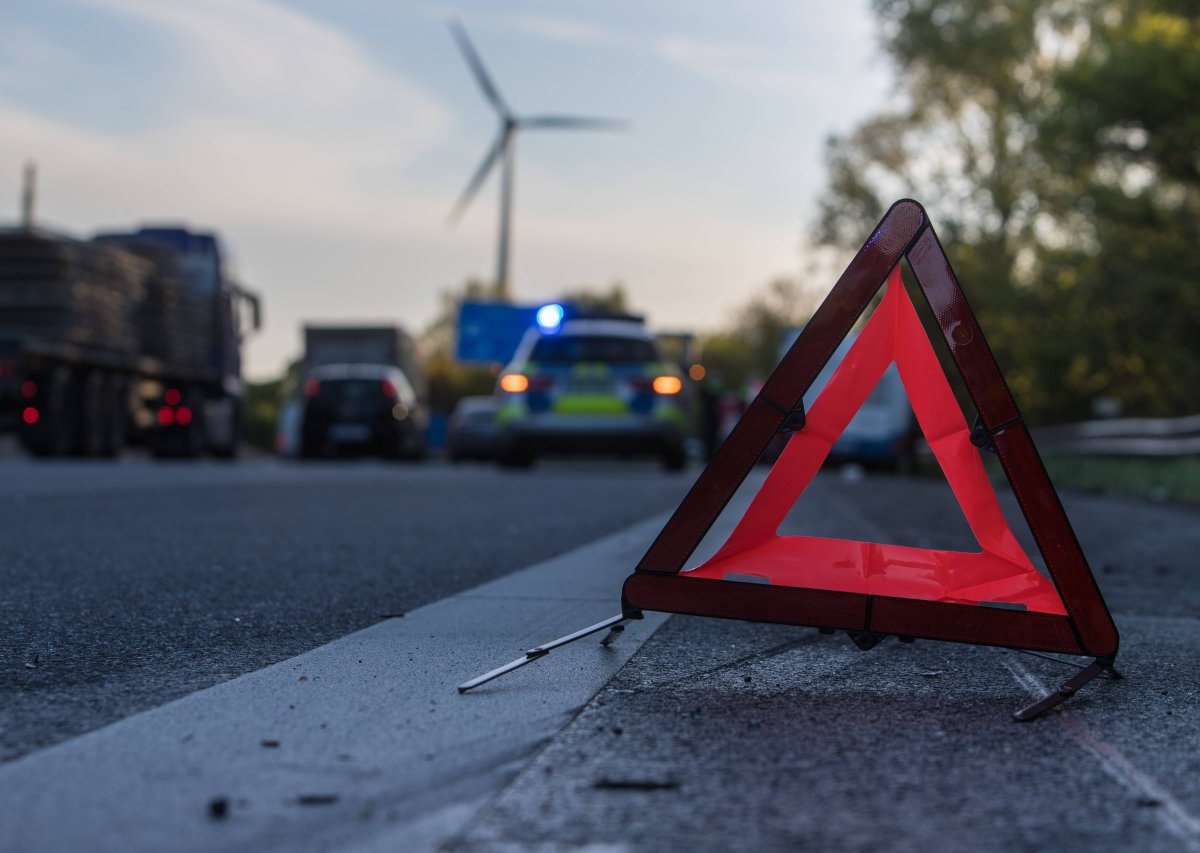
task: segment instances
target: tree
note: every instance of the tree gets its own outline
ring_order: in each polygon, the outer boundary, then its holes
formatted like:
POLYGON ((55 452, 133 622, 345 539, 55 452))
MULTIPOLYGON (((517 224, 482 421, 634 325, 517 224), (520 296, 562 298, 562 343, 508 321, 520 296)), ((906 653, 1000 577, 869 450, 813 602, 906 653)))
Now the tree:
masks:
POLYGON ((805 290, 797 280, 786 278, 778 278, 770 282, 763 292, 754 296, 735 313, 733 321, 728 327, 704 336, 700 340, 702 360, 708 372, 718 372, 727 386, 740 387, 752 380, 762 379, 769 375, 779 361, 781 344, 788 329, 803 324, 817 307, 813 295, 805 290))
POLYGON ((855 248, 894 198, 909 195, 926 203, 1019 400, 1027 411, 1042 419, 1085 417, 1095 396, 1113 396, 1140 413, 1169 414, 1195 409, 1191 391, 1200 377, 1196 300, 1197 262, 1190 249, 1198 237, 1197 170, 1200 66, 1196 8, 1179 0, 1015 0, 874 0, 884 44, 899 73, 896 106, 827 144, 829 182, 815 230, 820 243, 855 248))
POLYGON ((460 363, 455 356, 455 350, 459 309, 463 301, 471 299, 487 299, 492 297, 492 289, 479 279, 470 279, 460 288, 443 290, 440 296, 440 307, 437 315, 423 333, 420 340, 429 392, 430 407, 436 413, 449 414, 461 398, 466 396, 491 394, 494 389, 497 371, 491 366, 460 363))

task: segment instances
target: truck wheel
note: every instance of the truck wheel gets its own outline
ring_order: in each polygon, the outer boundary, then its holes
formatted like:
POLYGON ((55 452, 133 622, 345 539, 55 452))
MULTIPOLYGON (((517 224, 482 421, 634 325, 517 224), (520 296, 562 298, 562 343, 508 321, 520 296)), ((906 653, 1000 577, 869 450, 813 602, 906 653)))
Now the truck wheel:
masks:
POLYGON ((228 420, 224 431, 225 441, 212 448, 213 455, 218 459, 227 460, 235 459, 239 454, 242 428, 241 406, 239 400, 226 400, 225 405, 227 412, 226 416, 228 420))
POLYGON ((186 426, 180 429, 181 435, 180 455, 185 458, 194 459, 202 455, 206 442, 205 436, 204 413, 205 401, 203 392, 194 388, 184 392, 184 402, 191 410, 191 420, 186 426))
POLYGON ((109 458, 115 457, 124 449, 128 438, 128 386, 124 377, 117 374, 109 374, 105 395, 104 438, 101 454, 109 458))
POLYGON ((109 388, 107 375, 101 371, 89 371, 83 379, 80 397, 80 410, 78 420, 78 432, 74 449, 80 456, 93 457, 104 455, 108 440, 109 425, 108 420, 110 407, 107 398, 109 388))

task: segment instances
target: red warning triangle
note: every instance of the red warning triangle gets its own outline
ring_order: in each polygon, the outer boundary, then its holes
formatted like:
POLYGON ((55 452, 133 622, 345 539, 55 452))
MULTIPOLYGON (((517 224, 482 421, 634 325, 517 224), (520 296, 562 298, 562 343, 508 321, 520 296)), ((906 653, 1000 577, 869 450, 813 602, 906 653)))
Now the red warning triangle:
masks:
POLYGON ((652 610, 843 629, 862 635, 896 635, 1095 656, 1099 668, 1110 666, 1118 648, 1118 633, 1025 424, 921 205, 905 199, 888 211, 626 582, 623 591, 624 613, 652 610), (917 419, 981 548, 969 553, 803 536, 780 536, 776 530, 849 422, 891 363, 897 366, 917 419), (687 569, 688 559, 774 436, 781 431, 794 434, 726 544, 705 564, 687 569), (900 278, 898 263, 906 258, 944 336, 979 417, 976 428, 969 428, 900 278), (1007 525, 980 457, 980 444, 995 450, 1051 576, 1038 573, 1007 525), (808 413, 802 410, 804 394, 887 278, 885 296, 808 413))
POLYGON ((1054 586, 1033 567, 1005 520, 968 427, 895 267, 890 275, 883 300, 807 414, 805 428, 795 433, 728 541, 709 562, 687 572, 690 577, 722 579, 731 574, 759 578, 774 585, 888 595, 977 605, 988 602, 1065 615, 1066 611, 1054 586), (975 554, 835 539, 778 535, 776 531, 851 420, 892 362, 896 364, 918 421, 982 550, 975 554))

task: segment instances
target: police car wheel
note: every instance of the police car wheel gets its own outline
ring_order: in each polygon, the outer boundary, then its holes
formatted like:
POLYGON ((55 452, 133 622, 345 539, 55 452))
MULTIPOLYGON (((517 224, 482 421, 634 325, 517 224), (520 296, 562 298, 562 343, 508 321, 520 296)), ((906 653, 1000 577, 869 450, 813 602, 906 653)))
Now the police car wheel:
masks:
POLYGON ((686 465, 686 455, 682 449, 674 449, 664 453, 662 460, 662 465, 665 470, 675 472, 683 470, 686 465))
POLYGON ((528 469, 534 466, 535 456, 532 451, 521 449, 513 449, 505 452, 499 457, 499 463, 502 468, 511 469, 528 469))

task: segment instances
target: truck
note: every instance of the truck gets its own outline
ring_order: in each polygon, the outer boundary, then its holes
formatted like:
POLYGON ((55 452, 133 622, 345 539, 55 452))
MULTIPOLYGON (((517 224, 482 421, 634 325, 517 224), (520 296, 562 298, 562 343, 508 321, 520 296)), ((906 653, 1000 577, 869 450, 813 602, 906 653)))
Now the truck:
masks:
POLYGON ((262 325, 259 298, 231 279, 218 235, 177 226, 142 227, 131 231, 106 232, 84 239, 36 227, 27 220, 22 226, 0 230, 0 429, 15 429, 22 444, 32 455, 112 457, 132 443, 144 443, 155 456, 195 457, 207 451, 219 457, 234 457, 239 447, 244 390, 241 374, 241 347, 247 332, 262 325))

